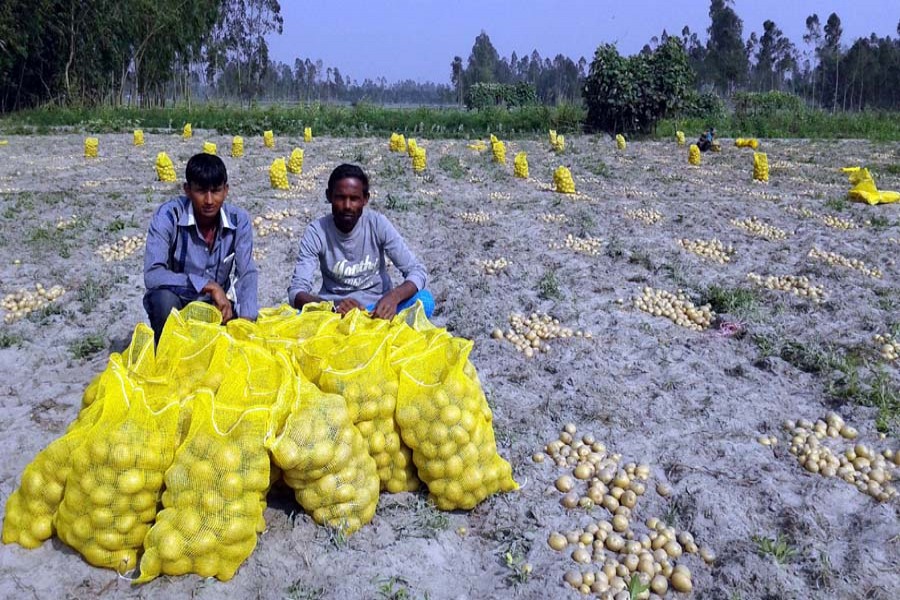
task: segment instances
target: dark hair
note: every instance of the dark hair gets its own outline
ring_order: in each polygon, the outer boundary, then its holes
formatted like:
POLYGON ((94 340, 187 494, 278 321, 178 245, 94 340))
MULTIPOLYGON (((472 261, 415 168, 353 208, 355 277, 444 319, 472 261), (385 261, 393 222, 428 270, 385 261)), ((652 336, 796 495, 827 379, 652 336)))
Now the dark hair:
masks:
POLYGON ((224 163, 218 156, 206 153, 199 153, 191 157, 188 162, 185 171, 185 176, 187 184, 192 184, 202 189, 207 189, 227 184, 227 171, 224 163))
POLYGON ((362 184, 364 197, 368 198, 369 194, 369 182, 368 177, 364 171, 359 166, 351 164, 344 163, 335 168, 329 176, 326 192, 326 197, 330 197, 332 191, 338 182, 344 179, 351 178, 358 179, 362 184))

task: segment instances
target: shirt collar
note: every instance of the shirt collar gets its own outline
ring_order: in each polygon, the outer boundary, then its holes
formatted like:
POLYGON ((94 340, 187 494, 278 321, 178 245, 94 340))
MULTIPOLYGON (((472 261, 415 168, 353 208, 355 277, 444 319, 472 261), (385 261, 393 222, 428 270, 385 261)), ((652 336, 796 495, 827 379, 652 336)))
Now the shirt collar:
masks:
MULTIPOLYGON (((179 226, 191 227, 196 225, 196 221, 192 203, 187 197, 185 197, 187 209, 181 216, 178 223, 179 226)), ((220 216, 220 223, 223 229, 236 229, 229 219, 225 207, 224 203, 219 212, 220 216)))

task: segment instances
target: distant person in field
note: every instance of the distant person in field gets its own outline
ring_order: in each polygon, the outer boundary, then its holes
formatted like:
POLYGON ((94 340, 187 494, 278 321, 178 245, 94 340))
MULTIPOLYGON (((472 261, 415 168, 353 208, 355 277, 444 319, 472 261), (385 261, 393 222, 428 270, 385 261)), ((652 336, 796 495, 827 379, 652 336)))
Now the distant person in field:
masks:
POLYGON ((192 301, 202 301, 214 305, 222 314, 223 324, 236 317, 255 320, 258 312, 257 286, 258 272, 252 256, 253 243, 251 219, 246 211, 225 201, 229 189, 226 168, 222 160, 214 155, 201 153, 194 156, 187 162, 183 195, 165 202, 154 213, 148 230, 144 264, 144 279, 147 290, 143 300, 157 344, 166 320, 172 309, 180 309, 192 301))
POLYGON ((715 138, 716 134, 715 128, 711 127, 701 135, 698 140, 697 145, 701 152, 706 152, 715 149, 714 146, 718 146, 718 142, 715 138))
POLYGON ((344 315, 354 309, 368 310, 376 318, 390 319, 399 311, 421 300, 428 316, 432 314, 434 303, 433 297, 425 288, 427 281, 426 269, 409 248, 404 240, 385 216, 370 209, 365 209, 369 199, 369 178, 357 165, 341 164, 330 174, 325 195, 331 206, 331 214, 317 219, 308 226, 299 244, 299 254, 288 292, 289 301, 297 309, 310 302, 332 301, 335 312, 344 315), (399 286, 393 287, 387 268, 387 258, 400 270, 404 280, 399 286), (316 296, 312 293, 314 276, 321 273, 322 285, 316 296))

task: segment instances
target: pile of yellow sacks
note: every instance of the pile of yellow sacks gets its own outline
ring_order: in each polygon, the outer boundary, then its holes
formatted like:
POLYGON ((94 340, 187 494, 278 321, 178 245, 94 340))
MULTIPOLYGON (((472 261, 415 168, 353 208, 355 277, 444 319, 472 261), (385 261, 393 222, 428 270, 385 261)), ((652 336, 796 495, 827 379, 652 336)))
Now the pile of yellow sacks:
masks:
POLYGON ((192 137, 192 127, 191 123, 186 123, 183 127, 183 129, 182 136, 184 140, 186 140, 192 137))
POLYGON ((265 130, 263 136, 263 141, 266 148, 274 149, 275 145, 274 134, 272 130, 265 130))
POLYGON ((620 151, 624 151, 626 148, 626 141, 623 135, 621 134, 617 134, 615 138, 616 140, 617 149, 620 151))
POLYGON ((144 136, 142 130, 134 130, 133 135, 133 146, 144 146, 144 136))
POLYGON ((490 139, 493 158, 494 162, 506 165, 506 149, 505 144, 494 135, 491 133, 490 139))
POLYGON ((769 169, 767 157, 765 153, 754 152, 753 159, 753 179, 762 182, 768 182, 769 178, 769 169))
POLYGON ((177 180, 173 163, 165 152, 159 152, 156 159, 155 166, 158 180, 162 182, 174 182, 177 180))
POLYGON ((196 574, 228 581, 252 552, 265 525, 266 493, 281 478, 316 522, 352 533, 373 519, 380 492, 414 491, 425 483, 436 506, 444 510, 470 509, 492 494, 517 489, 509 464, 497 454, 491 413, 469 354, 473 344, 428 323, 420 304, 385 322, 356 310, 341 319, 325 303, 306 305, 301 313, 287 306, 263 309, 257 321, 234 320, 221 327, 221 314, 212 306, 197 302, 171 314, 155 351, 152 330, 139 323, 125 352, 111 354, 107 368, 85 389, 82 409, 65 434, 43 449, 24 470, 19 487, 8 497, 1 540, 34 549, 55 534, 93 565, 138 574, 137 583, 165 575, 196 574))
POLYGON ((698 145, 693 144, 689 146, 688 160, 689 164, 693 166, 699 166, 701 163, 701 155, 700 150, 698 145))
POLYGON ((564 166, 559 166, 554 172, 554 183, 556 191, 560 193, 571 194, 575 194, 575 185, 570 170, 564 166))
POLYGON ((207 154, 213 155, 217 155, 217 145, 212 142, 204 142, 203 147, 203 152, 207 154))
POLYGON ((272 163, 269 171, 271 187, 277 190, 285 190, 290 188, 287 176, 287 169, 284 158, 277 158, 272 163))
POLYGON ((750 148, 754 150, 754 151, 758 149, 759 143, 757 139, 753 138, 735 138, 735 146, 739 148, 750 148))
POLYGON ((233 136, 232 144, 231 157, 243 157, 244 153, 244 139, 240 136, 233 136))
POLYGON ((406 141, 404 135, 396 133, 392 133, 390 137, 389 146, 389 150, 392 152, 406 152, 406 141))
POLYGON ((526 153, 523 150, 515 155, 514 160, 514 176, 520 178, 527 179, 529 176, 529 167, 526 153))
POLYGON ((298 175, 302 173, 304 158, 304 151, 299 148, 295 148, 291 154, 287 166, 288 172, 298 175))
POLYGON ((852 199, 865 202, 870 205, 883 204, 897 202, 900 198, 900 192, 894 191, 878 190, 875 182, 868 169, 856 166, 842 168, 842 172, 848 175, 849 181, 853 186, 848 192, 848 196, 852 199))
POLYGON ((99 142, 98 138, 93 137, 89 137, 84 139, 84 156, 87 158, 96 158, 98 155, 99 142))

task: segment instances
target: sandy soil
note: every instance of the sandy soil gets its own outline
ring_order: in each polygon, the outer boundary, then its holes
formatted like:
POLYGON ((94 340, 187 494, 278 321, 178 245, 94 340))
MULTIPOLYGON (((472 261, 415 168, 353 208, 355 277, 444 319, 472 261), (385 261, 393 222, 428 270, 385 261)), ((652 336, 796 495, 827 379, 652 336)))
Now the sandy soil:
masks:
MULTIPOLYGON (((460 141, 424 140, 429 162, 426 176, 414 176, 407 157, 388 153, 386 139, 279 138, 276 152, 263 148, 261 138, 247 138, 245 158, 227 158, 233 200, 257 216, 288 209, 281 231, 257 237, 263 305, 283 303, 300 233, 309 220, 328 211, 323 192, 329 170, 342 160, 361 163, 372 175, 373 208, 387 214, 428 266, 438 306, 434 321, 475 342, 473 357, 493 407, 500 453, 511 461, 522 490, 488 500, 471 512, 437 513, 415 494, 383 495, 374 521, 348 540, 336 539, 303 515, 288 493, 273 491, 258 548, 229 584, 195 577, 163 578, 138 588, 111 572, 93 568, 55 539, 36 550, 0 546, 0 596, 21 598, 172 597, 223 598, 577 598, 561 577, 576 564, 546 544, 550 531, 568 531, 609 515, 604 508, 566 510, 551 484, 563 471, 550 462, 536 464, 530 459, 570 421, 628 460, 651 465, 648 489, 633 511, 638 522, 655 515, 692 535, 719 555, 713 566, 687 554, 678 561, 692 569, 695 598, 900 598, 900 501, 879 503, 839 479, 806 473, 788 451, 784 419, 817 419, 834 409, 874 448, 899 450, 897 428, 884 440, 875 431, 875 409, 832 399, 825 391, 833 373, 803 371, 776 350, 792 341, 805 348, 856 348, 874 364, 880 360, 871 339, 897 323, 897 239, 900 235, 900 204, 875 207, 842 203, 848 185, 836 168, 854 163, 881 167, 880 187, 897 189, 900 145, 856 142, 762 141, 772 169, 770 185, 751 182, 752 156, 725 143, 721 155, 704 154, 701 168, 688 168, 685 150, 670 142, 631 143, 621 154, 609 138, 571 137, 562 156, 551 153, 546 139, 509 142, 505 168, 460 141), (630 305, 646 286, 699 296, 710 286, 751 288, 746 276, 750 271, 765 275, 805 275, 826 289, 826 301, 818 305, 780 292, 757 290, 755 306, 721 320, 744 323, 744 337, 690 331, 630 305), (550 352, 527 361, 510 343, 489 338, 493 327, 506 328, 510 313, 549 312, 569 328, 593 331, 594 339, 555 339, 550 352), (287 193, 270 190, 267 169, 274 155, 287 155, 295 145, 305 147, 305 170, 287 193), (736 248, 731 263, 711 263, 678 247, 677 238, 715 238, 736 248), (884 272, 880 279, 807 257, 812 246, 862 260, 884 272), (784 241, 756 238, 729 223, 752 215, 791 234, 784 241), (550 248, 570 234, 603 239, 597 256, 550 248), (759 550, 754 537, 785 538, 795 553, 783 565, 759 550), (553 168, 569 164, 579 193, 572 198, 549 191, 553 168), (503 257, 512 263, 502 274, 486 277, 473 262, 503 257), (513 179, 512 156, 527 150, 532 179, 513 179), (626 210, 655 209, 664 218, 652 226, 626 216, 626 210), (855 229, 833 229, 821 220, 826 213, 854 220, 855 229), (465 223, 459 212, 488 212, 488 224, 465 223), (566 214, 566 223, 542 222, 544 213, 566 214), (759 435, 778 435, 774 449, 756 442, 759 435), (667 499, 653 491, 659 481, 674 489, 667 499), (790 206, 813 211, 806 216, 784 210, 790 206), (525 561, 534 567, 529 577, 520 570, 525 561)), ((84 386, 103 368, 109 352, 123 349, 135 324, 142 320, 142 249, 123 261, 105 262, 94 253, 100 245, 143 233, 153 208, 178 191, 178 185, 155 182, 155 153, 167 150, 180 177, 186 162, 209 139, 225 154, 231 138, 198 130, 187 143, 177 135, 146 134, 146 146, 133 148, 130 135, 100 135, 100 158, 83 159, 81 134, 10 138, 0 150, 0 294, 57 283, 69 290, 50 309, 2 327, 0 406, 0 498, 4 505, 26 464, 76 416, 84 386), (71 345, 93 334, 103 336, 104 350, 78 358, 71 345), (57 222, 76 215, 78 225, 58 231, 57 222)), ((885 364, 888 381, 896 388, 898 371, 885 364)))

